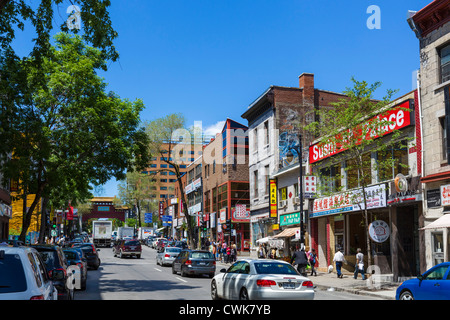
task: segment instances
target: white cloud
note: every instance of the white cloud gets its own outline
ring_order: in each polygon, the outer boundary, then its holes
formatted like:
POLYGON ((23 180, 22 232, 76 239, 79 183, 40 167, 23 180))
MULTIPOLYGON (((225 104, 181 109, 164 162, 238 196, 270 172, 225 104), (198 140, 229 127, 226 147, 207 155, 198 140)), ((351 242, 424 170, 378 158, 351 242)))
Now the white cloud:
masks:
POLYGON ((208 136, 215 136, 216 134, 221 132, 225 124, 225 121, 218 121, 218 122, 205 128, 204 130, 204 134, 208 136))

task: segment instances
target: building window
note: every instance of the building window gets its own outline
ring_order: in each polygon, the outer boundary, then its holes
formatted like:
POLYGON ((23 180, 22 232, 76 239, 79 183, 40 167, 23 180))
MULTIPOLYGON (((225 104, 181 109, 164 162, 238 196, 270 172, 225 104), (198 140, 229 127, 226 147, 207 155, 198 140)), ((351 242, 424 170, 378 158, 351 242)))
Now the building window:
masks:
POLYGON ((266 165, 265 168, 265 195, 268 195, 269 193, 269 165, 266 165))
POLYGON ((440 49, 440 67, 441 79, 441 83, 443 83, 447 81, 450 81, 450 44, 448 44, 440 49))
POLYGON ((447 159, 447 134, 445 117, 440 117, 442 118, 439 118, 441 128, 442 146, 442 152, 443 156, 442 159, 446 161, 447 159))
POLYGON ((397 143, 393 146, 387 148, 386 150, 377 152, 378 182, 394 179, 396 175, 400 173, 406 175, 408 174, 408 149, 404 142, 402 143, 397 143))
POLYGON ((269 144, 269 123, 270 122, 266 121, 264 123, 264 144, 267 145, 269 144))
POLYGON ((254 198, 257 198, 258 196, 258 172, 259 171, 255 170, 253 176, 254 180, 253 178, 254 186, 253 184, 254 192, 254 198))
POLYGON ((253 137, 253 142, 254 152, 258 151, 258 130, 256 127, 253 132, 254 132, 253 137))

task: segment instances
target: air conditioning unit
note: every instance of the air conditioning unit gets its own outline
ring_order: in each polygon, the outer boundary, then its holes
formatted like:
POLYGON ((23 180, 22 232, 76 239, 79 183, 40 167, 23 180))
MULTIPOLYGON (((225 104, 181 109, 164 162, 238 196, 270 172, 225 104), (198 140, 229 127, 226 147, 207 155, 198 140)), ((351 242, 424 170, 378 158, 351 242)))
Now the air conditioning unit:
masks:
POLYGON ((282 208, 286 207, 287 205, 287 200, 281 200, 279 203, 279 207, 282 208))
POLYGON ((300 203, 300 198, 298 197, 294 197, 293 202, 295 205, 299 205, 300 203))

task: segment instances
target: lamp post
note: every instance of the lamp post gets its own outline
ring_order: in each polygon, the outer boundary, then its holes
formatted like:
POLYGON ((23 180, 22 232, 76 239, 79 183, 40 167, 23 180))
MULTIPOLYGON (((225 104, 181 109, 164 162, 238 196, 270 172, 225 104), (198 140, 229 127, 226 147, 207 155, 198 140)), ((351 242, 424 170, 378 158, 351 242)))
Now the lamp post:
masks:
MULTIPOLYGON (((300 239, 301 247, 305 247, 304 230, 304 225, 303 218, 304 214, 303 209, 303 174, 302 165, 303 161, 302 160, 302 135, 300 132, 298 135, 298 139, 299 143, 297 147, 294 149, 297 151, 299 162, 299 188, 300 210, 300 239)), ((289 150, 286 155, 288 162, 292 162, 294 156, 291 150, 289 150)))

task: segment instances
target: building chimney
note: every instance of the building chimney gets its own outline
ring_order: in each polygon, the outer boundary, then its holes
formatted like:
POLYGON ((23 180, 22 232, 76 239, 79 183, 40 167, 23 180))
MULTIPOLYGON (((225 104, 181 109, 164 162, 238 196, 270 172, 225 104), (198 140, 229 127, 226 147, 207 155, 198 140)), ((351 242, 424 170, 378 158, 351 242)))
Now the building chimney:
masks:
POLYGON ((299 87, 304 90, 303 91, 303 98, 304 104, 314 105, 314 74, 312 73, 302 73, 299 77, 299 87))

